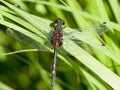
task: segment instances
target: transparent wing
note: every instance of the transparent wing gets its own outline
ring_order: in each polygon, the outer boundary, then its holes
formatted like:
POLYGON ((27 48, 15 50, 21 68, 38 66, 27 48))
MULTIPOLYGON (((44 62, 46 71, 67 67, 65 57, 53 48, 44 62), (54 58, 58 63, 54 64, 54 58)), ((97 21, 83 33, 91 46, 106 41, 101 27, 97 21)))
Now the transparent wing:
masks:
MULTIPOLYGON (((98 24, 91 26, 87 28, 82 28, 74 29, 66 28, 62 31, 64 32, 63 37, 63 45, 65 44, 72 45, 72 43, 68 42, 70 39, 75 43, 79 44, 81 46, 85 44, 86 43, 90 45, 96 45, 100 46, 103 44, 97 40, 96 41, 95 35, 100 34, 98 35, 100 35, 107 31, 108 31, 108 27, 107 27, 106 23, 102 23, 104 24, 98 24), (97 31, 97 34, 96 33, 97 31), (81 42, 82 41, 84 42, 81 42)), ((50 42, 50 38, 52 34, 52 32, 46 34, 47 36, 47 38, 42 38, 44 41, 44 44, 42 44, 23 34, 10 28, 8 29, 7 30, 8 35, 9 35, 22 42, 28 45, 38 49, 41 51, 48 51, 45 46, 47 46, 52 49, 53 47, 50 42)), ((37 35, 35 36, 40 38, 42 37, 40 37, 37 35)))
MULTIPOLYGON (((48 51, 48 49, 44 46, 46 45, 51 48, 52 48, 52 46, 49 41, 50 40, 48 40, 44 38, 43 37, 44 41, 45 39, 44 44, 42 44, 36 40, 34 40, 31 38, 17 31, 12 29, 13 28, 9 28, 6 30, 7 34, 11 36, 19 41, 20 41, 30 46, 30 47, 38 49, 40 51, 48 51)), ((37 35, 35 36, 40 38, 42 38, 37 35)))
POLYGON ((109 30, 109 28, 107 26, 107 22, 103 22, 102 24, 98 24, 90 26, 91 27, 79 28, 74 29, 68 28, 67 27, 64 31, 64 36, 71 39, 75 39, 80 40, 83 36, 85 38, 88 36, 86 35, 92 34, 101 35, 109 30))
POLYGON ((90 44, 99 45, 101 45, 100 41, 99 43, 100 40, 103 44, 105 42, 102 42, 101 38, 98 36, 101 35, 109 30, 108 26, 106 22, 101 23, 103 24, 98 24, 91 26, 87 28, 83 28, 73 29, 68 28, 64 29, 64 36, 63 36, 65 44, 70 43, 66 41, 68 40, 66 39, 71 39, 72 40, 76 43, 81 43, 81 46, 83 42, 90 44), (83 41, 82 43, 80 42, 83 41), (99 42, 98 40, 99 38, 99 42))

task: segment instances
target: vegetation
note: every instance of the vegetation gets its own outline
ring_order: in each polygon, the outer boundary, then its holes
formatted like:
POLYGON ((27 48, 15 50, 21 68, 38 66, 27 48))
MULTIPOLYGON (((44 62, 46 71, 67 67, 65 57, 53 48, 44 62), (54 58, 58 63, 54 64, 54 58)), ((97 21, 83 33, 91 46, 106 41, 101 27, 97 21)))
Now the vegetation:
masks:
POLYGON ((9 0, 11 1, 0 0, 0 37, 1 35, 0 42, 0 89, 3 90, 64 90, 62 89, 71 90, 120 90, 120 77, 119 79, 120 71, 120 55, 119 43, 120 19, 119 2, 116 0, 70 0, 72 1, 64 0, 9 0), (53 88, 50 85, 51 66, 53 54, 53 49, 50 44, 49 40, 49 36, 47 36, 53 28, 49 26, 56 18, 61 18, 65 20, 65 27, 63 30, 65 34, 64 38, 68 44, 64 44, 58 51, 57 58, 57 72, 55 84, 53 88), (73 29, 78 28, 80 29, 73 29), (96 29, 97 33, 95 31, 96 29))

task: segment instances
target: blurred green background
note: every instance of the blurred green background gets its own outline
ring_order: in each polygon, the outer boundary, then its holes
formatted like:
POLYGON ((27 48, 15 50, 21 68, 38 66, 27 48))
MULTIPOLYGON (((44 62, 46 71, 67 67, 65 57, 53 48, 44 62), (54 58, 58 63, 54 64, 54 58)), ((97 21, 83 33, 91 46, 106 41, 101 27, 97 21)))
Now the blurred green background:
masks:
MULTIPOLYGON (((120 31, 120 0, 0 0, 0 90, 120 90, 120 77, 119 79, 120 71, 120 65, 119 67, 120 61, 120 31), (46 37, 47 32, 52 29, 49 24, 58 18, 61 18, 65 20, 65 26, 72 28, 80 28, 89 27, 94 24, 102 23, 103 22, 107 22, 109 30, 100 36, 96 36, 93 38, 89 36, 83 40, 88 41, 92 38, 94 43, 100 40, 105 43, 105 46, 99 45, 94 45, 90 43, 82 48, 80 46, 73 43, 73 46, 69 45, 64 46, 65 51, 60 51, 57 58, 57 72, 56 79, 54 88, 50 87, 50 80, 52 59, 53 55, 53 51, 49 50, 50 51, 41 51, 37 50, 34 46, 29 46, 29 42, 30 43, 34 44, 34 42, 38 42, 46 47, 50 48, 48 44, 43 43, 44 39, 41 37, 46 37), (33 41, 30 41, 26 44, 20 41, 19 40, 19 36, 17 39, 13 38, 14 33, 11 34, 11 36, 6 33, 7 28, 12 28, 26 37, 30 37, 33 41), (40 34, 40 37, 36 36, 40 34), (66 53, 70 53, 67 56, 66 53), (28 51, 23 51, 26 50, 28 51)), ((23 38, 23 42, 24 41, 28 39, 23 38)), ((73 35, 76 36, 76 34, 73 35)))

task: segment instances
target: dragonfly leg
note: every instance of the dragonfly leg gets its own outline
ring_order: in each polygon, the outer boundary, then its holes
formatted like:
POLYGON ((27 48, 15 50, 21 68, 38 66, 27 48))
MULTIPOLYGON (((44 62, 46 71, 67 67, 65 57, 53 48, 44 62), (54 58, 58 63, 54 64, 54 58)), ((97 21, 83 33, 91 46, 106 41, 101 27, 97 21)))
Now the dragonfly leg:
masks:
POLYGON ((51 39, 50 41, 53 46, 53 40, 51 39))
POLYGON ((59 48, 63 43, 62 40, 59 44, 59 48))
POLYGON ((55 22, 52 23, 51 22, 49 26, 51 27, 55 27, 55 22))

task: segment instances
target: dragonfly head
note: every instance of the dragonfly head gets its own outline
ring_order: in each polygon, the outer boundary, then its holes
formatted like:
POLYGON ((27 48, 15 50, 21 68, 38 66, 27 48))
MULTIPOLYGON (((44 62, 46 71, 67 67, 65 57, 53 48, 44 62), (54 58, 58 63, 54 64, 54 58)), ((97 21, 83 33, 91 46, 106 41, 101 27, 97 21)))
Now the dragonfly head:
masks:
POLYGON ((65 23, 63 19, 59 18, 58 17, 55 21, 56 24, 59 25, 64 25, 65 23))

